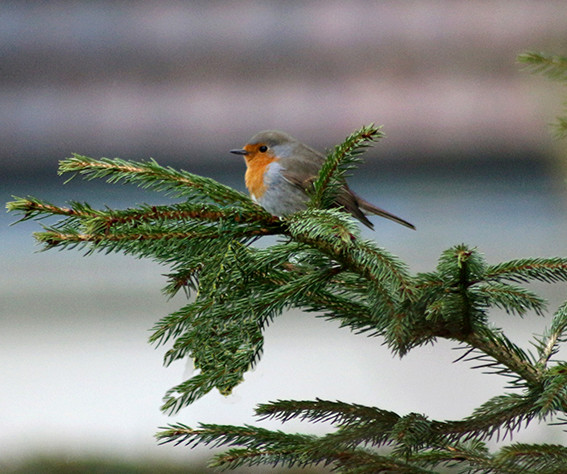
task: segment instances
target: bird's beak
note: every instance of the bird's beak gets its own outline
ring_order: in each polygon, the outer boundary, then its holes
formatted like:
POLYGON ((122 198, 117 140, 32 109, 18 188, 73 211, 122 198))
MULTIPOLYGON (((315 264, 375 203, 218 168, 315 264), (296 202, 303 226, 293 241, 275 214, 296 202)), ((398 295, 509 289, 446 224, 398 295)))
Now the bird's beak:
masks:
POLYGON ((243 149, 232 149, 234 150, 230 150, 230 153, 246 156, 249 152, 247 150, 243 149))

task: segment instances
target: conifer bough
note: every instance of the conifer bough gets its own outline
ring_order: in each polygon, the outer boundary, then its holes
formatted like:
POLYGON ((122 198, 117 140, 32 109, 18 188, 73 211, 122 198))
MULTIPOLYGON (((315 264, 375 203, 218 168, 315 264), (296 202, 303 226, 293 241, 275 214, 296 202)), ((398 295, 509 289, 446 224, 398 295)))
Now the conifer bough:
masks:
POLYGON ((380 408, 318 399, 310 401, 282 400, 261 405, 255 411, 261 419, 289 420, 295 418, 313 422, 330 422, 336 430, 321 436, 293 434, 259 428, 203 424, 196 428, 174 423, 156 435, 161 443, 226 446, 231 449, 215 457, 211 465, 227 468, 265 464, 287 466, 328 465, 341 472, 434 472, 441 466, 453 465, 467 471, 516 472, 520 469, 541 472, 567 472, 567 449, 559 445, 514 443, 490 454, 483 442, 497 435, 511 433, 534 419, 561 422, 567 407, 567 363, 553 358, 567 334, 567 302, 556 311, 547 329, 532 341, 534 353, 522 349, 489 324, 491 308, 503 309, 513 317, 546 314, 546 301, 521 284, 537 281, 548 283, 567 281, 567 258, 527 258, 490 265, 476 249, 459 244, 443 252, 435 271, 412 275, 404 263, 374 242, 362 239, 353 217, 339 209, 327 209, 346 174, 358 163, 360 151, 381 137, 380 129, 370 124, 351 135, 330 153, 313 188, 311 204, 307 210, 280 219, 269 214, 243 194, 213 180, 160 165, 155 161, 140 162, 75 155, 60 162, 60 173, 73 173, 88 179, 104 178, 110 183, 131 183, 181 200, 168 205, 144 205, 129 209, 95 209, 87 204, 74 202, 63 208, 35 197, 17 198, 7 205, 9 211, 22 215, 21 220, 60 218, 34 235, 44 248, 78 248, 92 251, 117 252, 150 259, 170 267, 165 293, 172 296, 182 288, 193 296, 185 306, 156 322, 149 342, 166 348, 164 364, 191 356, 199 373, 166 392, 162 410, 172 415, 215 388, 225 395, 242 382, 244 373, 257 363, 263 350, 263 329, 276 317, 292 307, 319 313, 326 319, 335 320, 357 333, 382 338, 393 353, 403 356, 414 348, 441 338, 453 340, 466 350, 460 360, 473 360, 486 372, 508 377, 509 391, 487 401, 462 420, 436 421, 414 412, 403 416, 380 408), (281 237, 278 243, 260 249, 249 244, 268 234, 281 237))

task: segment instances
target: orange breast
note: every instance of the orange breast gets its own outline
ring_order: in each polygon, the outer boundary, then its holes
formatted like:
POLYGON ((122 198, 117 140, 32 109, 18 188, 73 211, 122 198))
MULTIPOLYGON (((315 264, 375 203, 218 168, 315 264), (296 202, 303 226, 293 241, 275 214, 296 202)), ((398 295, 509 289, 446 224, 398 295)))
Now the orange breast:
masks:
POLYGON ((267 155, 257 155, 252 158, 246 159, 247 169, 245 175, 245 184, 250 193, 255 199, 260 199, 267 189, 264 179, 264 175, 271 163, 276 160, 274 157, 267 155))

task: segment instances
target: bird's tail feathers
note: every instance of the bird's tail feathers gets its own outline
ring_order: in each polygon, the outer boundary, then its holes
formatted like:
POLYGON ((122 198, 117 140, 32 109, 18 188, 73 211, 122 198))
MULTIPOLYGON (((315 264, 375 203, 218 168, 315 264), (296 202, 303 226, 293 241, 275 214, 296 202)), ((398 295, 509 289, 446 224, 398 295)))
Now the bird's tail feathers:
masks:
POLYGON ((409 222, 387 211, 372 204, 357 196, 358 205, 365 213, 377 215, 391 220, 407 227, 411 229, 415 230, 415 226, 409 222))

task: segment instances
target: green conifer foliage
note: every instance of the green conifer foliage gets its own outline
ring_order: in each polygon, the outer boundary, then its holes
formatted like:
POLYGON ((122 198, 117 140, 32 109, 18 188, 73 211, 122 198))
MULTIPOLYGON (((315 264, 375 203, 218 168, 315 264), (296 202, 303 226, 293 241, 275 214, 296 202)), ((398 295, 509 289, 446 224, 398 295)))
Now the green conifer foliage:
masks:
MULTIPOLYGON (((532 51, 523 53, 518 56, 518 61, 525 65, 526 70, 536 73, 542 74, 551 79, 557 81, 567 84, 567 57, 545 53, 532 51)), ((563 115, 559 116, 554 124, 552 124, 555 134, 557 138, 567 138, 567 110, 563 115)), ((564 110, 567 105, 564 101, 564 110)))
MULTIPOLYGON (((416 412, 402 415, 380 408, 327 400, 279 400, 257 406, 257 417, 285 422, 295 418, 314 423, 329 422, 335 430, 322 436, 285 433, 252 426, 199 425, 196 429, 177 422, 157 433, 158 442, 189 445, 227 446, 229 450, 213 458, 212 465, 227 469, 251 465, 300 466, 324 465, 343 473, 394 472, 421 473, 452 467, 461 472, 567 472, 567 448, 558 445, 512 443, 491 454, 484 441, 520 430, 533 420, 563 423, 567 404, 567 362, 553 359, 567 335, 567 302, 558 309, 542 335, 533 338, 534 353, 519 347, 489 323, 491 309, 504 310, 513 316, 547 315, 546 302, 524 285, 534 281, 551 283, 567 281, 567 258, 526 258, 489 265, 478 250, 460 243, 443 252, 434 271, 413 275, 404 263, 374 242, 363 239, 353 218, 341 209, 329 208, 345 176, 356 165, 360 151, 382 137, 380 129, 371 124, 356 131, 330 153, 313 187, 310 208, 284 218, 273 217, 243 194, 213 180, 159 165, 156 161, 139 162, 116 159, 95 159, 77 155, 60 162, 60 172, 151 188, 178 200, 170 205, 144 205, 129 209, 94 209, 87 204, 74 202, 62 207, 33 197, 17 198, 6 206, 23 220, 57 218, 34 235, 45 249, 80 248, 92 252, 119 252, 159 262, 170 267, 165 293, 172 296, 183 288, 191 297, 185 306, 156 322, 149 342, 165 348, 164 364, 191 356, 199 373, 167 391, 161 410, 172 415, 214 389, 226 395, 241 382, 246 371, 259 361, 263 347, 263 329, 274 319, 292 307, 321 314, 362 336, 378 336, 377 345, 385 341, 391 351, 401 357, 417 346, 447 338, 466 350, 459 360, 473 360, 488 373, 506 376, 509 383, 505 393, 488 400, 462 420, 434 420, 416 412), (278 242, 262 249, 250 244, 267 235, 278 236, 278 242)), ((537 67, 565 79, 567 75, 565 62, 537 67)), ((547 61, 549 57, 526 56, 528 61, 547 61)))

